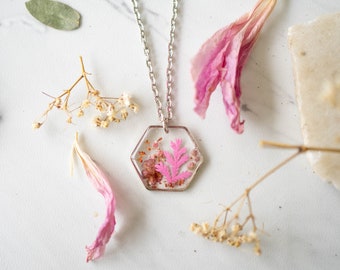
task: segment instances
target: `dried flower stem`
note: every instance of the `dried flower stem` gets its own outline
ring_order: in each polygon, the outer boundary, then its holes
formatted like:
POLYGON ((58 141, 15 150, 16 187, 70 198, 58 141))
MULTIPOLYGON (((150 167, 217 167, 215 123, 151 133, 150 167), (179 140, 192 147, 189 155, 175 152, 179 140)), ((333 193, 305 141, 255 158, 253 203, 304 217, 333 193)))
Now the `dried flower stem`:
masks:
POLYGON ((314 151, 329 152, 340 153, 340 149, 335 148, 317 147, 301 145, 293 145, 275 142, 267 141, 260 141, 260 145, 266 147, 273 147, 287 149, 302 149, 299 151, 303 152, 310 151, 314 151))
POLYGON ((128 116, 127 108, 137 113, 138 109, 138 105, 133 102, 127 94, 123 94, 117 98, 110 97, 108 98, 100 95, 100 91, 95 88, 89 80, 87 75, 91 75, 85 69, 82 57, 80 57, 81 70, 81 74, 68 90, 64 90, 62 94, 57 97, 53 97, 47 94, 46 95, 54 99, 50 102, 45 112, 41 115, 40 120, 33 123, 33 128, 40 128, 45 122, 50 111, 54 108, 64 111, 67 115, 67 122, 72 124, 72 113, 74 110, 78 110, 77 116, 80 117, 84 115, 84 110, 92 106, 100 113, 94 120, 95 126, 106 128, 113 122, 118 123, 122 120, 125 120, 128 116), (71 93, 74 89, 82 80, 84 80, 87 91, 86 99, 75 109, 71 109, 69 106, 69 101, 71 93))
POLYGON ((218 214, 214 221, 212 226, 205 222, 201 224, 193 223, 191 226, 191 230, 196 233, 201 235, 206 238, 218 242, 225 242, 232 246, 238 247, 244 243, 254 243, 254 251, 257 255, 261 255, 260 241, 256 233, 258 229, 256 225, 255 218, 250 197, 250 192, 257 186, 267 178, 299 155, 308 151, 323 151, 327 152, 340 153, 340 149, 319 147, 313 147, 302 145, 294 145, 272 142, 266 141, 262 141, 259 143, 263 146, 287 149, 297 149, 297 151, 271 169, 259 178, 252 184, 244 190, 242 194, 218 214), (248 206, 248 214, 243 221, 240 221, 240 215, 246 202, 248 206), (250 232, 244 234, 243 230, 250 220, 252 224, 250 232), (228 215, 234 207, 238 208, 233 216, 228 215), (220 221, 223 216, 223 220, 221 223, 220 221))

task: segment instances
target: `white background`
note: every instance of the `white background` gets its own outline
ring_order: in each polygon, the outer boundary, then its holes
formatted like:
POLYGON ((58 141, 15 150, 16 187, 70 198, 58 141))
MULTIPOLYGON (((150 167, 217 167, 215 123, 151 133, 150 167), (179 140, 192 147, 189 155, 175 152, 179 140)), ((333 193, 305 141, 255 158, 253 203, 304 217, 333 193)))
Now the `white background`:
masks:
MULTIPOLYGON (((245 133, 239 136, 231 130, 224 111, 220 89, 214 93, 205 120, 200 119, 193 111, 194 89, 190 74, 190 62, 203 42, 219 29, 239 17, 254 6, 256 1, 196 0, 180 1, 178 36, 176 43, 176 89, 174 94, 175 114, 174 124, 186 125, 194 134, 206 160, 188 191, 180 193, 150 192, 145 189, 133 168, 129 156, 147 126, 158 122, 138 30, 128 0, 63 0, 82 13, 82 25, 79 30, 68 32, 51 29, 37 22, 25 9, 24 1, 2 0, 0 5, 0 269, 262 269, 338 269, 340 262, 340 236, 339 191, 314 174, 305 156, 300 156, 269 178, 251 193, 257 224, 267 232, 261 235, 262 257, 255 256, 250 245, 235 249, 223 244, 214 243, 197 236, 188 230, 192 222, 212 221, 222 208, 237 197, 253 181, 291 153, 285 150, 262 149, 258 145, 259 140, 264 139, 296 144, 302 143, 298 111, 295 100, 293 74, 287 42, 287 30, 291 25, 312 20, 321 15, 339 11, 340 1, 280 0, 266 24, 251 54, 242 76, 242 102, 249 109, 241 111, 245 122, 245 133), (118 96, 123 92, 129 92, 141 106, 140 112, 121 124, 102 130, 92 127, 89 114, 68 126, 61 112, 52 112, 41 130, 32 130, 31 124, 45 109, 50 99, 40 92, 57 95, 70 86, 80 74, 79 55, 83 56, 87 71, 92 73, 90 81, 107 96, 118 96), (80 132, 82 147, 110 174, 112 186, 117 197, 117 227, 103 257, 97 261, 86 264, 85 246, 92 243, 104 217, 105 207, 102 199, 91 186, 80 166, 76 166, 74 176, 70 175, 70 154, 76 130, 80 132)), ((145 0, 143 12, 148 22, 156 63, 162 84, 161 93, 164 97, 164 80, 171 1, 159 0, 145 0)))

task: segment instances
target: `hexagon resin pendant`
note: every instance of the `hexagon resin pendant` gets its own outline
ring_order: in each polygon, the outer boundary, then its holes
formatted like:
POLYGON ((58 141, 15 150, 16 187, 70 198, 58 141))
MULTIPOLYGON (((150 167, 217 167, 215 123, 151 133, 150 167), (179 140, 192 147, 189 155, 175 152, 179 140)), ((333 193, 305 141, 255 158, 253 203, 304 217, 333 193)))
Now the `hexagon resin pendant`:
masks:
POLYGON ((191 183, 198 169, 203 162, 203 158, 200 152, 197 144, 194 138, 187 128, 183 126, 168 126, 169 132, 165 133, 163 126, 149 126, 139 141, 131 155, 131 160, 143 184, 148 190, 181 191, 185 190, 191 183))

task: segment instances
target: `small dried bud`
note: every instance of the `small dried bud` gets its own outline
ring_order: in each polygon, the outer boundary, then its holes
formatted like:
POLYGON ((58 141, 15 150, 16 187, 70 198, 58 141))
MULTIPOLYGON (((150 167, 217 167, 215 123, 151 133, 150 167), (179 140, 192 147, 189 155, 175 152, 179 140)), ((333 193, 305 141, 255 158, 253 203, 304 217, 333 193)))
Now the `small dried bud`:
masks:
POLYGON ((97 96, 101 93, 97 90, 93 90, 89 92, 91 93, 90 94, 93 96, 97 96))
POLYGON ((248 241, 251 242, 257 239, 257 235, 256 232, 252 231, 248 233, 248 241))
POLYGON ((39 129, 42 125, 43 124, 39 122, 35 122, 32 124, 32 128, 35 129, 39 129))
POLYGON ((235 247, 239 247, 241 244, 242 243, 238 240, 235 240, 234 245, 235 247))
POLYGON ((108 116, 113 115, 115 115, 116 111, 115 113, 115 106, 111 103, 109 103, 107 107, 107 114, 108 116))
POLYGON ((103 105, 101 101, 99 101, 96 105, 96 110, 97 110, 101 112, 105 111, 104 110, 104 109, 103 105))
POLYGON ((210 229, 210 227, 208 223, 206 222, 201 224, 203 225, 201 226, 202 228, 202 233, 205 234, 209 233, 210 229))
POLYGON ((57 97, 54 102, 54 106, 55 106, 59 109, 61 106, 62 101, 60 97, 57 97))
POLYGON ((101 120, 100 127, 105 128, 107 128, 109 125, 109 121, 105 120, 103 121, 102 122, 101 120))
POLYGON ((219 230, 217 234, 217 239, 219 242, 223 242, 225 240, 226 236, 227 235, 225 230, 223 229, 221 230, 219 230))
POLYGON ((71 124, 72 122, 72 118, 73 117, 69 116, 66 121, 67 123, 71 124))
POLYGON ((94 118, 93 123, 96 124, 94 125, 98 127, 102 125, 101 124, 102 120, 98 117, 94 118))
POLYGON ((254 251, 256 255, 260 256, 262 253, 260 246, 260 245, 261 244, 257 243, 256 244, 254 247, 254 251))
POLYGON ((196 148, 191 151, 191 155, 194 157, 198 156, 198 152, 199 153, 197 149, 196 148))
POLYGON ((107 117, 107 121, 112 122, 116 122, 116 118, 113 116, 111 115, 107 117))
POLYGON ((196 166, 196 163, 194 162, 189 162, 187 166, 187 167, 189 170, 193 170, 196 166))
POLYGON ((233 233, 237 233, 242 230, 242 226, 238 223, 236 225, 235 223, 232 227, 232 231, 233 233))
POLYGON ((122 106, 129 107, 131 103, 130 98, 130 96, 128 94, 124 93, 123 93, 118 100, 118 101, 122 106))
POLYGON ((121 117, 125 120, 128 116, 128 112, 124 109, 122 109, 121 112, 121 117))
POLYGON ((239 238, 242 243, 246 243, 247 241, 247 236, 243 234, 239 236, 239 238))
POLYGON ((81 108, 88 108, 90 105, 90 101, 87 99, 83 101, 81 105, 81 108))
POLYGON ((80 117, 84 116, 84 111, 80 109, 78 112, 77 116, 80 117))
POLYGON ((133 110, 134 113, 137 113, 139 110, 139 108, 137 104, 132 103, 132 104, 129 105, 129 107, 132 111, 133 110))
POLYGON ((199 225, 196 223, 192 223, 190 227, 191 228, 189 229, 195 233, 199 233, 200 231, 200 225, 199 225))

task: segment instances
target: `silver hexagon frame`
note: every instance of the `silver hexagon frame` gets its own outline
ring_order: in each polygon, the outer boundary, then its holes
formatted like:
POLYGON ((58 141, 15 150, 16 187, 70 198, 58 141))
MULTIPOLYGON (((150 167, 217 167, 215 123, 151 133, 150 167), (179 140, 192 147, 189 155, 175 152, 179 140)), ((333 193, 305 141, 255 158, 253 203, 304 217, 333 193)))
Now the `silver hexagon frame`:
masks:
POLYGON ((163 126, 156 126, 149 126, 142 136, 132 153, 130 158, 144 186, 149 190, 178 191, 182 191, 188 188, 194 177, 197 171, 203 162, 203 157, 193 136, 185 126, 169 126, 167 134, 164 130, 163 126))

